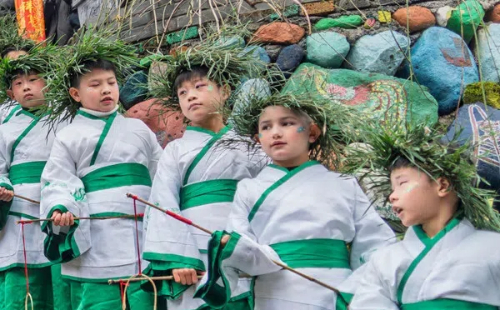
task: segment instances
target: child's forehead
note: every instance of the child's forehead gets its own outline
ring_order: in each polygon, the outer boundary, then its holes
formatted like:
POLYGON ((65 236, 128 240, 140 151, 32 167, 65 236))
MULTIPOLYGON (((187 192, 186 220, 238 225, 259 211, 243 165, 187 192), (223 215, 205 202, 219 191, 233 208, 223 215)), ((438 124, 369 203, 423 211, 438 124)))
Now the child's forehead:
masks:
POLYGON ((297 118, 297 116, 291 109, 281 106, 278 105, 274 106, 269 106, 263 109, 261 114, 260 115, 259 120, 261 120, 271 118, 277 118, 292 117, 297 118))
POLYGON ((102 78, 116 78, 115 72, 112 70, 108 70, 96 68, 97 69, 92 69, 86 72, 82 75, 82 79, 91 80, 91 79, 102 78))
POLYGON ((211 82, 206 76, 196 75, 188 79, 181 82, 179 88, 188 87, 198 82, 211 82))
POLYGON ((417 179, 423 176, 427 176, 423 171, 415 167, 402 167, 394 169, 393 169, 390 174, 391 181, 392 180, 398 180, 402 178, 417 179))

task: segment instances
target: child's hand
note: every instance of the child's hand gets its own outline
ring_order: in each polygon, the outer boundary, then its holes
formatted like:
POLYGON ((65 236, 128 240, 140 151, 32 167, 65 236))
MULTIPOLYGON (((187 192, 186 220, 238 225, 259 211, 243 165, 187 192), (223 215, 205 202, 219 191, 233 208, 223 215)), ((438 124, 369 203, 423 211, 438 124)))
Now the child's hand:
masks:
POLYGON ((196 269, 191 269, 185 268, 183 269, 173 269, 172 272, 173 277, 175 282, 180 283, 184 285, 190 285, 194 284, 198 282, 198 275, 196 269))
POLYGON ((221 240, 221 246, 224 247, 225 247, 225 246, 230 239, 230 235, 224 235, 221 240))
POLYGON ((57 226, 72 226, 74 223, 74 218, 73 214, 69 212, 63 213, 60 212, 62 211, 56 210, 52 215, 51 219, 53 220, 53 224, 57 226))
POLYGON ((0 187, 0 200, 8 202, 12 200, 14 196, 14 192, 11 190, 7 190, 6 188, 2 187, 0 187))

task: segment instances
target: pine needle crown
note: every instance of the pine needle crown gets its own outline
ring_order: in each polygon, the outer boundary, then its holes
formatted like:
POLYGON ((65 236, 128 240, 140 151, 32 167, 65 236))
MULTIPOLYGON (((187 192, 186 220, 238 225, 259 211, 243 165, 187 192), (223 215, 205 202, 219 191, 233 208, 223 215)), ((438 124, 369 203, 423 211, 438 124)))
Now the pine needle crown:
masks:
POLYGON ((64 61, 58 67, 57 71, 53 78, 48 81, 46 98, 52 103, 50 114, 52 120, 60 120, 73 119, 81 105, 72 98, 69 93, 71 86, 71 78, 77 75, 83 75, 89 72, 85 67, 85 63, 103 60, 111 62, 115 67, 117 77, 118 81, 122 81, 128 74, 132 72, 132 68, 139 66, 139 61, 135 53, 135 48, 118 39, 116 31, 109 29, 101 28, 99 29, 91 27, 87 28, 83 27, 70 41, 70 45, 65 46, 63 52, 64 61))
POLYGON ((459 209, 464 215, 476 228, 496 231, 500 231, 500 215, 492 207, 489 200, 492 196, 491 191, 477 187, 480 178, 470 156, 470 149, 468 144, 458 145, 455 138, 450 140, 445 137, 445 129, 439 127, 430 129, 423 124, 385 125, 375 127, 373 123, 366 122, 357 128, 357 134, 368 147, 349 149, 344 166, 344 171, 355 174, 361 170, 365 171, 360 178, 369 177, 372 182, 372 189, 382 193, 387 197, 391 192, 390 178, 391 168, 398 159, 403 158, 410 162, 414 167, 427 174, 430 178, 435 180, 442 177, 447 179, 460 200, 459 209))
POLYGON ((258 127, 259 119, 265 109, 271 106, 281 106, 298 113, 307 115, 321 130, 321 134, 317 141, 310 146, 310 158, 321 162, 326 165, 335 169, 339 168, 344 148, 350 141, 348 133, 351 125, 350 120, 356 117, 352 108, 343 105, 332 103, 329 99, 313 98, 305 94, 297 94, 275 92, 269 96, 256 95, 246 99, 244 105, 236 107, 232 113, 230 118, 235 130, 239 135, 252 138, 258 133, 258 127))

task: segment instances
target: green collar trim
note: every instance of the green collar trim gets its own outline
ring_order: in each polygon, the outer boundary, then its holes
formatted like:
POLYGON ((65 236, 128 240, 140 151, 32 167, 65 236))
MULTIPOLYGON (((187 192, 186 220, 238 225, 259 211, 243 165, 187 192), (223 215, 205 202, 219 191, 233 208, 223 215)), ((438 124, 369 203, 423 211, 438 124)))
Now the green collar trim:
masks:
POLYGON ((113 116, 113 118, 116 117, 117 111, 107 116, 99 117, 88 113, 80 110, 78 110, 76 114, 79 115, 95 120, 100 120, 105 121, 109 119, 109 118, 113 116))
POLYGON ((211 135, 212 136, 214 136, 221 133, 223 134, 225 133, 233 127, 231 125, 227 125, 218 132, 220 133, 216 133, 212 131, 201 127, 191 126, 187 126, 186 129, 187 130, 195 131, 211 135))
POLYGON ((17 117, 17 112, 21 109, 22 109, 20 105, 18 105, 13 108, 12 109, 6 118, 3 123, 7 123, 15 114, 17 117))

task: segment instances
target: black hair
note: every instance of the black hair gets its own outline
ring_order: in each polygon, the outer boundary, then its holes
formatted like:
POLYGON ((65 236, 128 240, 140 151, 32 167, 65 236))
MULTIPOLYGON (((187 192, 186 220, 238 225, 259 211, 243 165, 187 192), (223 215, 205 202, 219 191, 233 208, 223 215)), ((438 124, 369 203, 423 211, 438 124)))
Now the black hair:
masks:
POLYGON ((70 86, 77 88, 80 86, 81 78, 86 74, 94 70, 99 69, 107 71, 112 71, 116 76, 116 69, 115 65, 111 62, 103 59, 100 59, 95 61, 86 61, 82 63, 82 67, 81 72, 74 72, 70 74, 70 86))
POLYGON ((396 170, 404 168, 413 168, 418 169, 415 165, 410 162, 407 158, 400 156, 389 166, 389 173, 391 173, 396 170))
POLYGON ((184 71, 179 74, 176 78, 174 82, 172 90, 173 90, 173 94, 172 95, 173 97, 177 97, 177 91, 178 89, 183 83, 197 79, 201 79, 207 77, 209 72, 208 68, 204 66, 194 66, 188 71, 184 71))
POLYGON ((31 49, 34 46, 30 46, 18 47, 13 45, 5 47, 3 50, 2 50, 0 55, 2 59, 6 57, 8 53, 13 52, 23 51, 27 53, 29 53, 31 49))
POLYGON ((21 69, 19 69, 12 72, 12 73, 4 77, 4 78, 9 90, 13 89, 12 88, 12 82, 17 78, 22 75, 29 75, 33 74, 37 75, 41 73, 35 70, 30 70, 26 71, 21 69))

